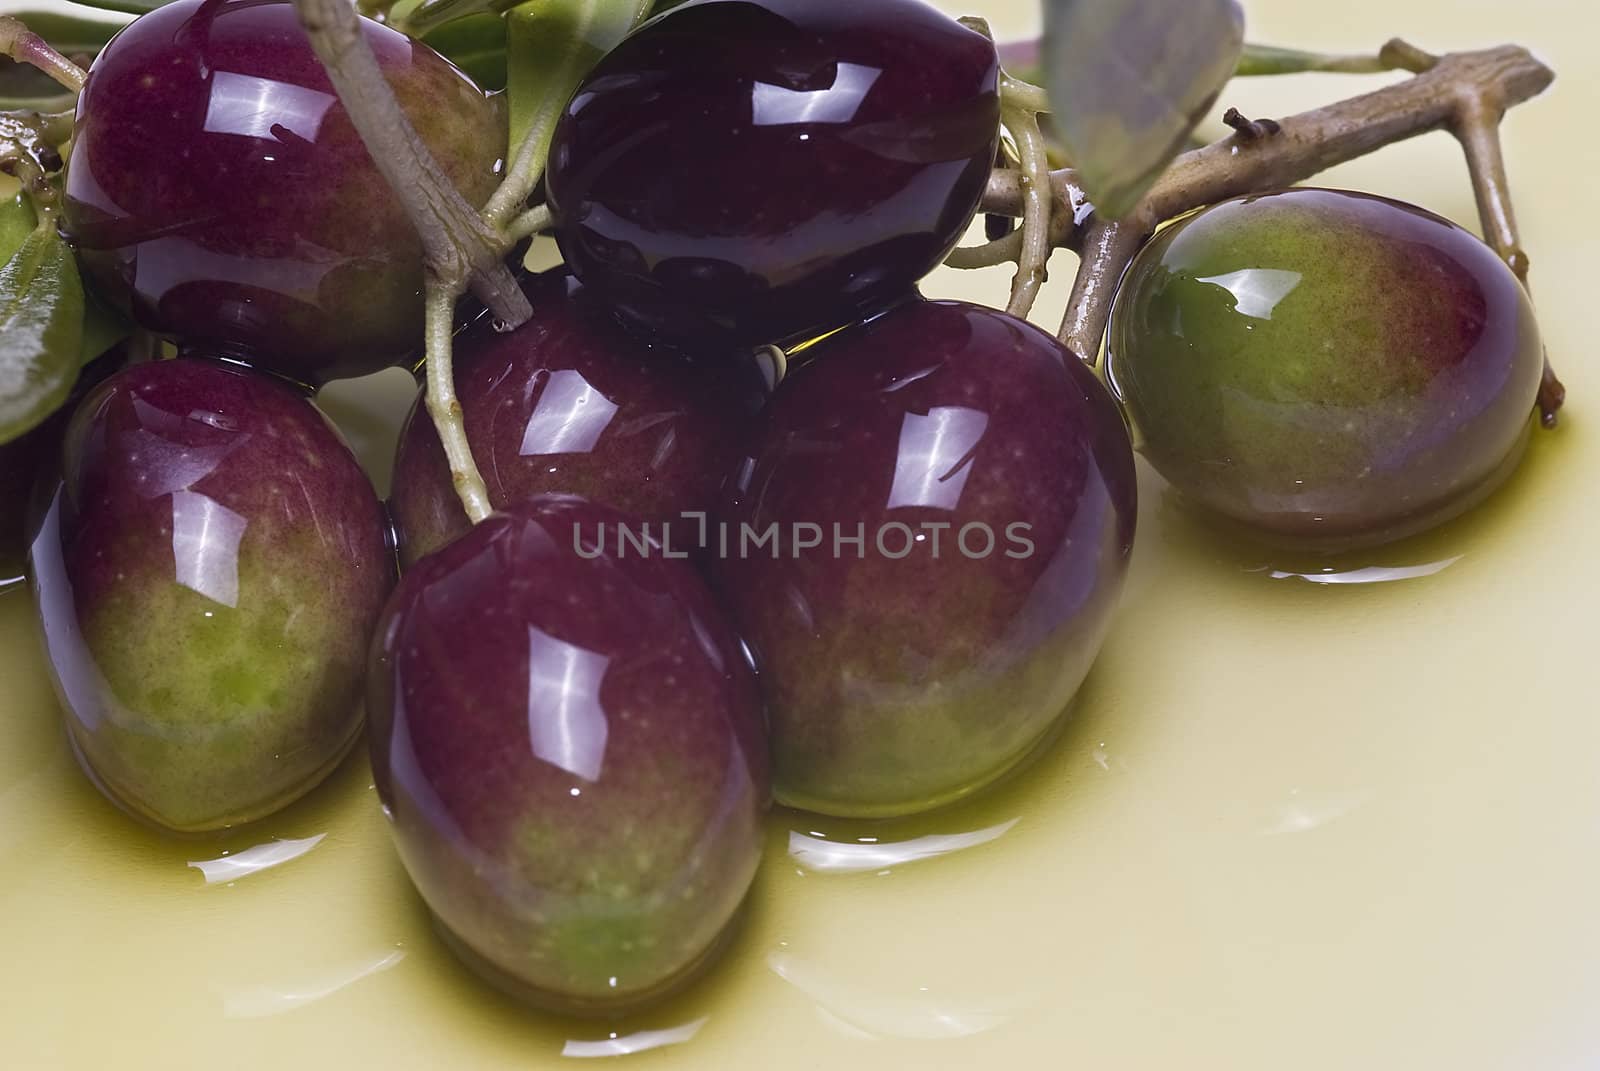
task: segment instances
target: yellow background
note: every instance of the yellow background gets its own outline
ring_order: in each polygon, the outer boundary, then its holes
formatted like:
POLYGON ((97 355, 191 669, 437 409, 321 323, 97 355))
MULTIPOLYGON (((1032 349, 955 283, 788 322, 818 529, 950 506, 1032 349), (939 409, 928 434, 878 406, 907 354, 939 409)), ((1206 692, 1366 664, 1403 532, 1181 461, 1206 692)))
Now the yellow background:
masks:
MULTIPOLYGON (((1344 1071, 1351 1068, 1570 1069, 1600 1062, 1600 701, 1596 694, 1600 437, 1600 359, 1594 354, 1599 17, 1578 0, 1246 0, 1255 40, 1356 51, 1400 34, 1436 51, 1514 41, 1534 47, 1561 74, 1553 92, 1512 114, 1505 134, 1548 345, 1572 392, 1564 428, 1539 440, 1519 478, 1479 513, 1433 536, 1339 566, 1354 580, 1447 566, 1428 577, 1369 584, 1313 584, 1195 528, 1147 472, 1136 570, 1119 623, 1065 736, 1032 770, 976 803, 911 825, 871 828, 778 815, 747 928, 720 969, 688 996, 639 1020, 579 1025, 526 1013, 476 984, 435 941, 391 851, 363 761, 352 761, 312 798, 247 835, 218 843, 165 843, 119 817, 85 784, 63 744, 22 591, 0 593, 0 1068, 536 1068, 636 1032, 676 1028, 691 1040, 638 1059, 661 1068, 1048 1068, 1344 1071), (818 835, 898 841, 977 834, 988 842, 938 858, 876 867, 845 850, 858 873, 817 873, 818 835), (320 837, 297 859, 210 885, 192 862, 227 857, 273 839, 320 837)), ((1326 182, 1403 197, 1472 224, 1472 196, 1454 142, 1438 134, 1343 168, 1326 182)), ((382 481, 404 376, 336 390, 333 406, 382 481)), ((1253 115, 1282 115, 1369 87, 1377 80, 1310 76, 1237 85, 1223 99, 1253 115)), ((1008 272, 940 273, 929 291, 1002 303, 1008 272)), ((1003 37, 1032 31, 1031 0, 969 0, 950 9, 987 15, 1003 37)), ((1037 316, 1053 329, 1072 275, 1064 254, 1037 316)), ((917 841, 924 853, 963 842, 917 841)))

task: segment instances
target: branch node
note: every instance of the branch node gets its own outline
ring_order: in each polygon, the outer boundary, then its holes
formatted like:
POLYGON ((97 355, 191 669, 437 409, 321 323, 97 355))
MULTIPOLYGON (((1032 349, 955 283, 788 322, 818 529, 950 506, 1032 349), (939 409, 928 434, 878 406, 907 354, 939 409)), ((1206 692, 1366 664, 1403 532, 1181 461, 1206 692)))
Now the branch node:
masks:
POLYGON ((326 71, 343 107, 374 162, 415 227, 424 248, 428 265, 436 279, 458 295, 466 279, 473 293, 497 316, 518 323, 527 321, 532 309, 502 259, 505 243, 499 233, 489 227, 458 190, 418 134, 385 79, 372 48, 363 33, 355 7, 344 0, 292 0, 316 54, 326 71))
POLYGON ((1527 285, 1531 266, 1531 262, 1527 253, 1519 247, 1511 250, 1505 255, 1506 262, 1511 269, 1525 286, 1527 285))
POLYGON ((1223 122, 1236 132, 1238 140, 1246 142, 1257 141, 1280 134, 1282 130, 1281 124, 1271 119, 1252 120, 1243 115, 1238 109, 1230 107, 1223 117, 1223 122))
POLYGON ((1399 38, 1393 38, 1380 49, 1380 62, 1389 69, 1409 71, 1414 74, 1422 74, 1434 69, 1440 61, 1440 57, 1425 51, 1399 38))

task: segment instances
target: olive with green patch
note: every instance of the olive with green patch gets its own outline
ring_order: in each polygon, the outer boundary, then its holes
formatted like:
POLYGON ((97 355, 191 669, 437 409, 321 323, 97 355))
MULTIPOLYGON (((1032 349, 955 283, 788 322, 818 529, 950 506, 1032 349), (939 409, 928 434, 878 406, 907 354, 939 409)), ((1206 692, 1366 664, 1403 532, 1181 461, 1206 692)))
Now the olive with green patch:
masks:
POLYGON ((1186 499, 1264 541, 1306 549, 1335 551, 1400 539, 1450 519, 1488 496, 1516 468, 1528 436, 1544 358, 1540 335, 1526 289, 1498 256, 1471 233, 1420 208, 1364 194, 1315 189, 1296 189, 1229 201, 1200 212, 1162 231, 1131 265, 1115 304, 1108 345, 1108 375, 1142 438, 1141 451, 1186 499))
POLYGON ((168 830, 193 834, 262 818, 312 788, 339 762, 359 732, 365 651, 396 570, 381 505, 348 446, 309 401, 279 381, 217 362, 183 359, 130 366, 88 395, 67 425, 59 484, 31 549, 30 570, 49 660, 73 743, 93 780, 124 809, 168 830))
POLYGON ((1086 366, 1046 333, 1003 312, 966 303, 915 299, 824 341, 780 385, 722 503, 712 577, 757 660, 770 713, 776 799, 791 807, 842 817, 889 818, 918 813, 967 797, 1013 770, 1062 724, 1108 633, 1129 566, 1136 522, 1135 465, 1126 428, 1110 395, 1086 366))
POLYGON ((654 547, 648 558, 617 544, 618 526, 643 524, 575 497, 546 495, 514 503, 407 571, 380 624, 369 680, 373 772, 403 863, 451 945, 478 973, 533 1004, 565 1012, 610 1013, 662 998, 691 980, 727 939, 756 871, 770 789, 760 698, 738 640, 693 568, 654 547))

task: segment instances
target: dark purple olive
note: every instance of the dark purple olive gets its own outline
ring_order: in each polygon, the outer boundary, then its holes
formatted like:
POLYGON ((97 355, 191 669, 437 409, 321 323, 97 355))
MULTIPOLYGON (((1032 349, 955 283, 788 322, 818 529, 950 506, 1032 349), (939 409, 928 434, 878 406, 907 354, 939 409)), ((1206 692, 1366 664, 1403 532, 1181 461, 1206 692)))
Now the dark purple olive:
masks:
POLYGON ((1163 230, 1130 267, 1117 298, 1108 345, 1108 372, 1142 438, 1141 450, 1185 498, 1263 541, 1311 550, 1336 551, 1403 538, 1457 516, 1497 489, 1522 458, 1543 366, 1543 347, 1528 293, 1505 263, 1473 234, 1420 208, 1358 193, 1295 189, 1224 202, 1163 230))
MULTIPOLYGON (((723 480, 739 454, 752 413, 764 402, 767 388, 753 360, 696 363, 652 349, 628 334, 566 274, 553 271, 524 284, 534 312, 531 320, 509 334, 480 323, 457 339, 454 380, 472 450, 496 508, 544 493, 576 494, 650 522, 658 536, 672 522, 674 549, 696 545, 702 524, 683 514, 712 511, 723 480)), ((469 525, 421 394, 402 432, 396 458, 391 505, 404 564, 410 565, 466 531, 469 525)))
POLYGON ((374 648, 369 695, 374 773, 403 862, 451 943, 471 965, 500 985, 538 1004, 567 1011, 606 1012, 646 1003, 678 988, 706 963, 728 932, 757 868, 769 783, 758 692, 739 643, 697 573, 684 561, 627 550, 619 526, 636 536, 641 523, 573 497, 546 496, 514 504, 407 572, 386 610, 374 648))
MULTIPOLYGON (((97 57, 79 101, 66 182, 64 224, 95 284, 145 326, 203 351, 220 352, 311 385, 380 370, 413 352, 422 337, 423 258, 418 235, 356 134, 290 3, 274 0, 179 0, 137 19, 97 57)), ((430 48, 365 18, 360 26, 399 102, 449 177, 475 205, 484 203, 495 188, 507 132, 501 115, 469 79, 430 48)))
POLYGON ((650 333, 697 345, 712 340, 738 345, 793 342, 837 329, 902 298, 949 253, 975 214, 995 157, 999 126, 998 63, 993 43, 920 0, 690 0, 643 26, 599 63, 574 96, 554 134, 547 193, 562 251, 575 273, 650 333))
POLYGON ((310 789, 336 765, 360 731, 364 655, 395 571, 381 506, 352 453, 312 403, 274 378, 209 361, 181 359, 130 366, 87 395, 68 425, 63 447, 62 479, 32 547, 30 565, 48 655, 72 740, 91 775, 108 795, 135 815, 177 832, 206 832, 263 817, 310 789))
POLYGON ((1033 748, 1066 711, 1105 637, 1128 564, 1135 524, 1135 480, 1127 430, 1110 396, 1084 365, 1042 331, 1000 312, 959 302, 911 302, 819 345, 812 360, 781 385, 723 516, 726 539, 717 549, 716 579, 756 655, 769 705, 778 800, 798 808, 848 816, 891 816, 923 810, 961 797, 1006 772, 1033 748))

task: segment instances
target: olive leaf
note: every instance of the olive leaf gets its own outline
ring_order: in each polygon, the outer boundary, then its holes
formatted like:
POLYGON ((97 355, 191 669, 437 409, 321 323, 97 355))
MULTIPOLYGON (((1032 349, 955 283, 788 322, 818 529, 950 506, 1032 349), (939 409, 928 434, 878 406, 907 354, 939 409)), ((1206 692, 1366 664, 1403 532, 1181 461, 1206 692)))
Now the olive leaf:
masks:
POLYGON ((0 445, 36 427, 66 400, 80 368, 85 316, 84 295, 74 257, 52 223, 46 221, 34 228, 0 269, 0 445))
POLYGON ((1116 218, 1129 212, 1186 143, 1238 65, 1243 45, 1243 13, 1235 0, 1045 0, 1044 69, 1057 128, 1087 191, 1100 213, 1116 218))
MULTIPOLYGON (((79 356, 79 364, 87 364, 127 338, 132 330, 126 318, 97 300, 92 292, 85 287, 83 328, 79 356)), ((0 265, 11 258, 38 225, 37 215, 28 198, 19 192, 10 199, 0 201, 0 265)))
POLYGON ((516 6, 523 0, 422 0, 418 2, 402 0, 391 9, 391 23, 411 35, 428 39, 440 28, 458 21, 488 14, 498 16, 516 6))
POLYGON ((38 220, 31 201, 22 192, 16 192, 8 199, 0 201, 0 263, 4 263, 19 249, 25 239, 37 228, 38 220))
POLYGON ((91 288, 84 287, 84 312, 80 351, 80 365, 86 365, 128 338, 132 332, 132 326, 126 318, 97 299, 91 288))
MULTIPOLYGON (((164 6, 174 0, 70 0, 75 5, 101 10, 133 15, 141 15, 164 6)), ((23 21, 50 40, 44 31, 32 26, 27 18, 23 16, 23 21)))
POLYGON ((546 142, 553 136, 554 120, 584 76, 606 52, 615 47, 651 9, 651 0, 528 0, 508 14, 508 93, 512 146, 519 145, 536 124, 546 142))
POLYGON ((477 14, 449 22, 423 35, 422 40, 461 68, 483 89, 493 92, 505 88, 507 77, 507 24, 505 19, 495 14, 477 14))

